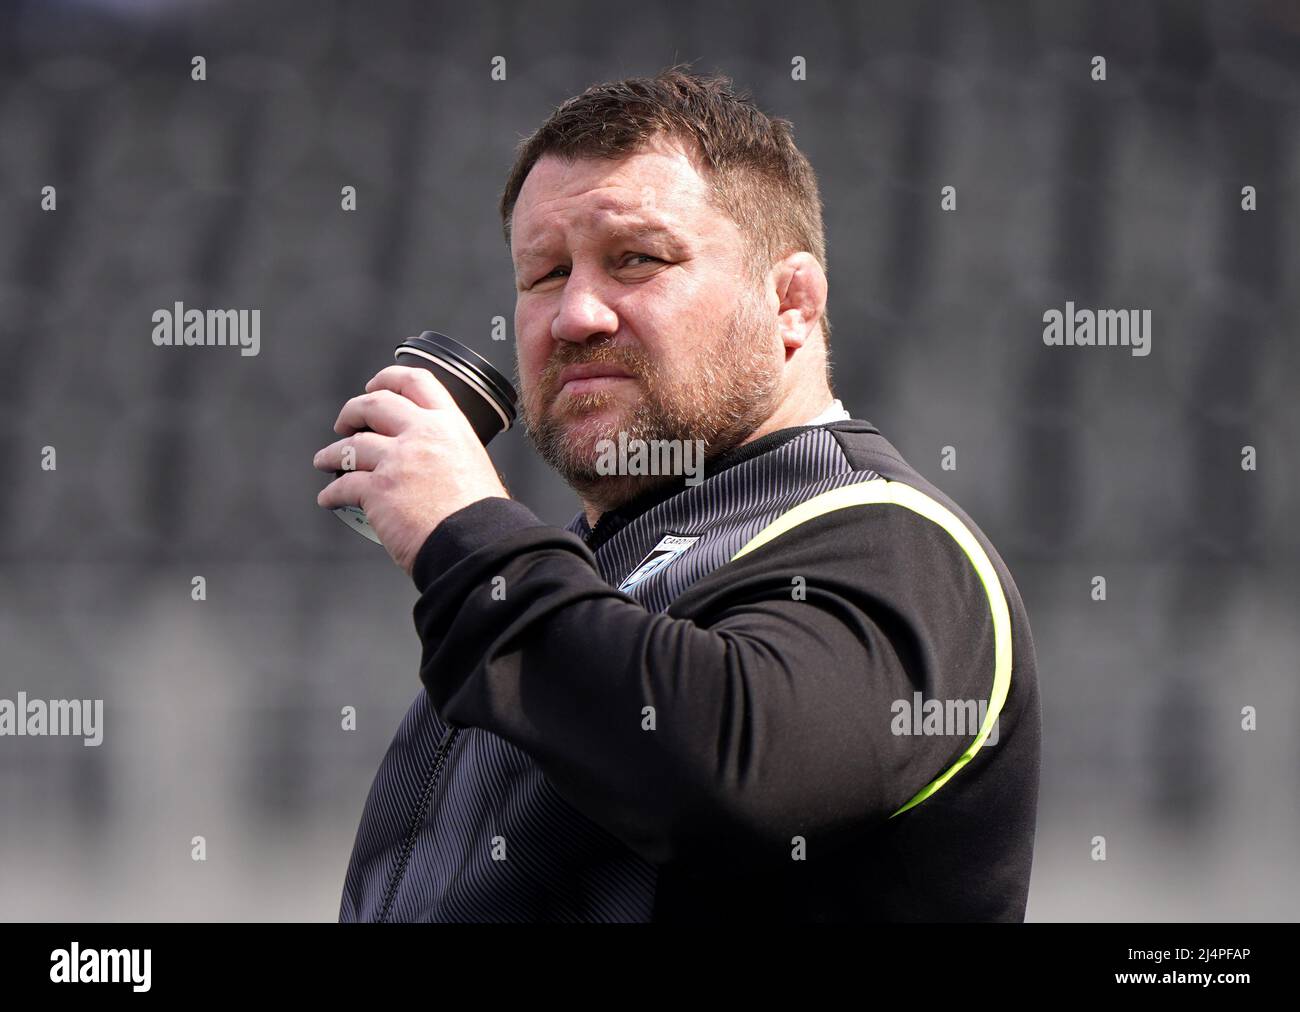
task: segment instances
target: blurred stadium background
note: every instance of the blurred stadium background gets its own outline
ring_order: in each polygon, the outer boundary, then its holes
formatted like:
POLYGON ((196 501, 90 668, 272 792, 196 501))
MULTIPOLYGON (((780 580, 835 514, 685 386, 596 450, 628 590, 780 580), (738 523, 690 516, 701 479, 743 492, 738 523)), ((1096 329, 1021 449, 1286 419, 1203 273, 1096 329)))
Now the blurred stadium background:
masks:
MULTIPOLYGON (((381 553, 314 505, 322 480, 310 465, 344 400, 386 363, 397 340, 431 327, 456 336, 511 372, 513 345, 489 340, 491 317, 513 318, 513 282, 495 206, 515 145, 560 101, 599 80, 648 73, 682 59, 731 76, 771 113, 788 117, 821 178, 828 231, 836 393, 968 509, 1006 556, 1032 615, 1044 700, 1044 769, 1030 920, 1295 919, 1300 911, 1300 679, 1297 613, 1296 326, 1300 263, 1300 7, 1284 3, 693 4, 196 3, 178 0, 37 0, 0 6, 0 447, 8 464, 0 548, 0 697, 104 698, 106 733, 99 749, 65 738, 0 738, 0 919, 334 919, 355 828, 374 770, 418 686, 413 586, 381 553), (1070 299, 1080 306, 1152 309, 1153 353, 1043 346, 1041 313, 1070 299), (173 304, 262 310, 261 353, 153 347, 151 313, 173 304), (939 187, 957 186, 958 212, 939 211, 939 187), (1259 211, 1241 211, 1241 186, 1257 187, 1259 211), (340 211, 342 186, 357 186, 358 211, 340 211), (1242 706, 1258 708, 1258 731, 1240 730, 1242 706), (57 472, 40 470, 42 446, 57 447, 57 472), (1240 469, 1244 444, 1258 448, 1258 471, 1240 469), (357 731, 340 730, 341 707, 357 707, 357 731), (1104 84, 1088 78, 1096 54, 1109 61, 1104 84), (1108 579, 1107 601, 1090 600, 1092 576, 1108 579), (192 56, 207 58, 207 81, 190 80, 192 56), (207 578, 207 601, 190 600, 192 576, 207 578), (45 185, 57 186, 57 212, 38 206, 45 185), (942 447, 957 448, 957 470, 939 469, 942 447), (790 80, 794 55, 808 60, 807 81, 790 80), (1106 837, 1107 861, 1091 860, 1092 837, 1106 837), (507 58, 507 80, 488 77, 495 55, 507 58), (190 860, 195 835, 207 839, 207 861, 190 860)), ((515 495, 556 524, 575 514, 574 498, 514 431, 491 448, 515 495)))

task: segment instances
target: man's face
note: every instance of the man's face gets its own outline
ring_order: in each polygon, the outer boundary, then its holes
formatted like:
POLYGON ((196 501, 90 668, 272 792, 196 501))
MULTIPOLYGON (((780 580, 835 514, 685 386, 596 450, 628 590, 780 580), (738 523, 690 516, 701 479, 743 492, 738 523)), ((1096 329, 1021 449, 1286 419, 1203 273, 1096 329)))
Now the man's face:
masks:
POLYGON ((512 249, 518 287, 515 323, 522 422, 543 457, 581 493, 608 509, 656 479, 600 475, 595 468, 598 441, 626 432, 628 439, 704 440, 709 457, 740 442, 773 413, 779 400, 784 355, 774 305, 750 275, 739 228, 706 201, 707 185, 679 145, 661 140, 622 160, 541 158, 527 176, 513 214, 512 249), (573 371, 604 374, 569 378, 573 371))

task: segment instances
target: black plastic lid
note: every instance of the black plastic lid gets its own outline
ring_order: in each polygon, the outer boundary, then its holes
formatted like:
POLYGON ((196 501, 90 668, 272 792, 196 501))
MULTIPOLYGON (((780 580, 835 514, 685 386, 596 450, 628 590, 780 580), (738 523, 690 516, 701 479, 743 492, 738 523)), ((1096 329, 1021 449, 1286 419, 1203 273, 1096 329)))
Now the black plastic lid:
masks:
POLYGON ((497 394, 499 402, 513 420, 516 416, 517 394, 511 382, 504 376, 485 358, 455 339, 434 331, 424 331, 417 337, 409 338, 396 348, 395 354, 400 354, 404 348, 413 347, 432 354, 450 359, 480 379, 485 388, 497 394))

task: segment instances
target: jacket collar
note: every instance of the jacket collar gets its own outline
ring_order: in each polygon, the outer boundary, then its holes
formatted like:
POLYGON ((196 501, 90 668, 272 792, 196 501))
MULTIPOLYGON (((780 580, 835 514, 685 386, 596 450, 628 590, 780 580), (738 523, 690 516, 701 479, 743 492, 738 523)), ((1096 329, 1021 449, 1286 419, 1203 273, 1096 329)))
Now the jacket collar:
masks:
MULTIPOLYGON (((566 529, 579 535, 591 550, 595 550, 627 524, 653 507, 686 490, 685 476, 675 476, 660 485, 651 488, 601 515, 594 527, 589 525, 584 512, 579 512, 566 529)), ((776 430, 750 442, 736 446, 706 461, 707 480, 730 468, 774 450, 814 427, 878 433, 878 429, 868 421, 850 418, 817 425, 812 423, 776 430)))

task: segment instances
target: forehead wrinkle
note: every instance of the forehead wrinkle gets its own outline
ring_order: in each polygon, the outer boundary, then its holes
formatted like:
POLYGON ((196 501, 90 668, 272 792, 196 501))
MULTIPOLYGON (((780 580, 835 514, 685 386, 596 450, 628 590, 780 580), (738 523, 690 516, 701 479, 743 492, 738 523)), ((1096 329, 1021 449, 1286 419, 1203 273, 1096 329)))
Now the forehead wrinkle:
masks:
MULTIPOLYGON (((663 237, 675 242, 682 242, 680 235, 666 224, 655 219, 619 225, 608 223, 626 216, 631 212, 621 204, 598 208, 594 216, 595 227, 603 229, 605 239, 642 239, 663 237)), ((523 263, 547 257, 554 244, 551 239, 542 239, 528 245, 517 255, 517 263, 523 263)))

